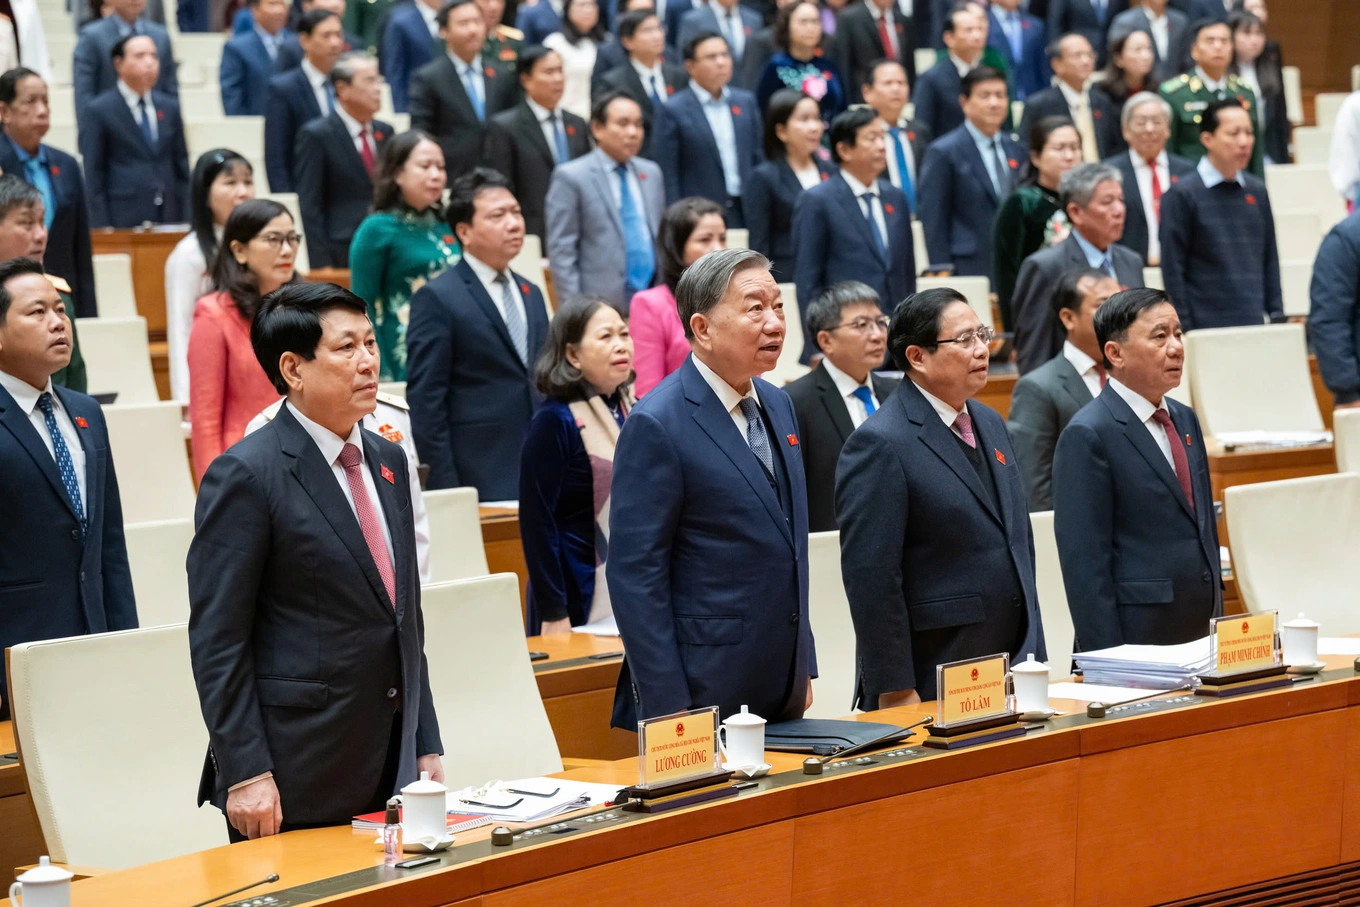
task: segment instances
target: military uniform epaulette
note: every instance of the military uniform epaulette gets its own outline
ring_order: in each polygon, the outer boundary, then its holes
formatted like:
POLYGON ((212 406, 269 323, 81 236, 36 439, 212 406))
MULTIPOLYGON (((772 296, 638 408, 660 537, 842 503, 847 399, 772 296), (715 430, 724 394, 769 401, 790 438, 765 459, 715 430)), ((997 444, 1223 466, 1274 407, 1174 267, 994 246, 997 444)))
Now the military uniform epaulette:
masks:
POLYGON ((409 411, 409 405, 405 399, 399 396, 391 394, 379 392, 376 396, 378 401, 385 404, 404 411, 409 411))
POLYGON ((524 41, 524 36, 523 31, 507 25, 502 24, 497 26, 497 36, 503 40, 524 41))
POLYGON ((72 293, 71 287, 67 281, 55 275, 49 274, 44 274, 49 281, 59 292, 68 294, 72 293))
POLYGON ((1160 86, 1160 90, 1164 92, 1171 92, 1176 90, 1181 86, 1187 84, 1190 80, 1189 74, 1182 74, 1166 81, 1160 86))

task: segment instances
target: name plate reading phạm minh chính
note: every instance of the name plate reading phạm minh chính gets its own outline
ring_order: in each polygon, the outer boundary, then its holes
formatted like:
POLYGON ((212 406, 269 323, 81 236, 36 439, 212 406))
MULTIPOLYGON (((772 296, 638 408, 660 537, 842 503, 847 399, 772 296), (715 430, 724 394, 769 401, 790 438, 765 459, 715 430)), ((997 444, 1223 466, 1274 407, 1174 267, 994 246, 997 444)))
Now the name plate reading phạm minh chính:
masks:
POLYGON ((1214 647, 1214 671, 1220 675, 1270 667, 1280 663, 1276 633, 1277 611, 1265 611, 1257 614, 1215 618, 1211 622, 1214 647))
POLYGON ((646 788, 687 780, 716 772, 718 707, 709 707, 638 722, 640 772, 638 786, 646 788))
POLYGON ((948 726, 958 722, 989 718, 1010 711, 1005 684, 1009 668, 1009 657, 1006 653, 951 663, 937 666, 938 725, 948 726))

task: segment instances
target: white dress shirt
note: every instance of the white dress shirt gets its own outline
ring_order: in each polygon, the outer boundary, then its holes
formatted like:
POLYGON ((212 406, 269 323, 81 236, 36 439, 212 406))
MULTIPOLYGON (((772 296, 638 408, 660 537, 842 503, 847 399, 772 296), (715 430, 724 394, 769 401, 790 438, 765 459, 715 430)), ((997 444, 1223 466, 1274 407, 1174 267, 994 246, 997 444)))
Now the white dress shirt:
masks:
MULTIPOLYGON (((596 155, 599 164, 605 172, 615 210, 621 212, 622 200, 620 183, 617 172, 619 163, 598 147, 590 153, 596 155)), ((627 183, 635 205, 647 224, 647 209, 635 163, 631 158, 625 166, 627 171, 627 183)))
MULTIPOLYGON (((747 437, 748 421, 739 407, 740 401, 748 397, 756 401, 757 405, 761 406, 753 381, 747 393, 741 394, 702 361, 698 356, 694 355, 692 359, 700 374, 717 396, 721 404, 729 413, 743 440, 749 444, 747 437)), ((773 440, 770 447, 773 451, 773 440)))
POLYGON ((950 61, 952 62, 961 78, 977 66, 980 61, 967 62, 950 52, 949 57, 950 61))
POLYGON ((331 108, 328 87, 329 79, 327 75, 315 67, 305 56, 300 66, 312 89, 322 116, 327 116, 331 108))
MULTIPOLYGON (((1130 148, 1129 155, 1136 180, 1146 222, 1148 226, 1148 260, 1150 265, 1160 264, 1159 217, 1153 203, 1152 180, 1152 171, 1147 162, 1135 151, 1130 148)), ((1158 180, 1163 196, 1171 188, 1168 155, 1164 149, 1155 160, 1158 180)))
POLYGON ((1061 80, 1055 78, 1054 82, 1062 94, 1072 115, 1073 121, 1082 140, 1082 148, 1083 160, 1089 163, 1098 162, 1100 158, 1100 150, 1096 133, 1094 115, 1090 100, 1090 94, 1087 88, 1077 91, 1061 80))
POLYGON ((481 101, 485 110, 486 92, 482 58, 480 54, 475 55, 472 61, 468 62, 464 61, 451 51, 447 51, 448 57, 453 64, 461 84, 466 92, 470 80, 474 87, 478 97, 481 101))
POLYGON ((740 197, 742 190, 734 123, 730 105, 730 92, 725 85, 721 91, 720 96, 716 98, 696 83, 690 82, 690 88, 699 100, 720 154, 728 195, 735 198, 740 197))
POLYGON ((854 394, 861 387, 867 388, 876 409, 880 404, 870 379, 861 384, 834 365, 830 359, 824 356, 821 361, 824 368, 832 380, 844 400, 854 427, 858 428, 870 416, 862 400, 854 394))
POLYGON ((1108 384, 1129 406, 1136 418, 1142 422, 1168 463, 1174 474, 1175 468, 1173 455, 1169 440, 1163 427, 1153 420, 1153 415, 1158 409, 1170 412, 1164 397, 1158 406, 1153 404, 1145 398, 1125 386, 1114 377, 1109 377, 1108 384))
POLYGON ((1093 398, 1098 397, 1102 390, 1099 373, 1096 368, 1096 361, 1069 341, 1065 339, 1062 350, 1063 356, 1074 368, 1082 379, 1093 398))
POLYGON ((878 24, 880 19, 886 18, 887 26, 887 32, 895 57, 900 60, 901 56, 900 44, 891 7, 887 10, 883 10, 871 0, 864 0, 865 5, 869 10, 873 18, 875 33, 878 33, 878 24))
POLYGON ((650 96, 655 95, 657 102, 664 104, 668 98, 663 66, 663 60, 659 58, 655 64, 649 68, 641 64, 631 55, 628 60, 642 83, 644 92, 650 96))
POLYGON ((1214 92, 1223 92, 1226 88, 1226 73, 1223 80, 1215 81, 1210 79, 1204 71, 1197 65, 1194 70, 1194 75, 1202 81, 1205 87, 1214 92))
MULTIPOLYGON (((929 392, 917 382, 916 387, 930 404, 945 425, 954 435, 962 440, 962 434, 954 424, 961 411, 954 408, 929 392)), ((974 431, 975 441, 977 437, 975 426, 974 431)))
POLYGON ((549 110, 531 99, 526 97, 525 101, 540 125, 540 129, 555 160, 557 155, 557 138, 556 129, 563 129, 562 136, 565 142, 565 123, 562 118, 562 105, 553 110, 549 110), (548 120, 554 115, 558 118, 555 122, 548 120))
POLYGON ((336 104, 335 111, 344 124, 357 152, 362 156, 365 136, 376 160, 377 154, 377 147, 372 135, 372 122, 361 124, 344 109, 342 105, 336 104))
POLYGON ((708 4, 719 25, 718 32, 729 41, 731 51, 734 62, 740 62, 745 46, 744 24, 740 14, 740 4, 735 2, 729 10, 716 0, 709 0, 708 4))
POLYGON ((87 490, 86 455, 73 420, 63 406, 60 397, 54 392, 50 377, 44 389, 36 388, 21 379, 0 371, 0 384, 14 399, 21 412, 25 413, 50 454, 56 463, 55 447, 47 428, 44 413, 37 405, 40 395, 45 392, 51 394, 55 421, 70 454, 85 515, 89 514, 89 499, 87 490))
POLYGON ((802 170, 794 170, 795 175, 803 189, 810 189, 822 183, 821 172, 814 162, 809 168, 802 170))
MULTIPOLYGON (((1196 166, 1196 170, 1203 182, 1205 188, 1212 188, 1226 181, 1223 175, 1212 163, 1207 155, 1200 159, 1196 166)), ((1232 180, 1245 188, 1245 179, 1243 172, 1239 170, 1233 175, 1232 180)))
MULTIPOLYGON (((907 136, 908 120, 904 113, 895 127, 899 130, 897 140, 901 144, 912 186, 918 186, 917 171, 917 163, 914 158, 914 152, 910 141, 907 136)), ((896 154, 891 145, 894 140, 892 133, 885 133, 885 138, 888 143, 887 156, 889 180, 894 186, 900 189, 902 185, 902 180, 898 170, 896 154)))
POLYGON ((439 39, 439 27, 437 19, 437 15, 438 11, 437 7, 432 7, 423 0, 416 0, 415 5, 424 20, 432 38, 439 39))
POLYGON ((159 134, 156 109, 153 102, 152 94, 149 90, 144 96, 136 93, 120 79, 116 83, 117 89, 124 99, 130 110, 134 122, 141 128, 142 117, 141 102, 145 100, 145 110, 150 126, 153 141, 159 141, 159 134))
MULTIPOLYGON (((212 292, 213 282, 196 235, 191 231, 175 247, 165 263, 166 325, 170 379, 172 399, 187 405, 189 401, 190 376, 187 361, 187 351, 197 300, 212 292)), ((222 228, 214 226, 214 232, 220 244, 222 228)))
POLYGON ((1329 158, 1329 173, 1334 187, 1338 193, 1348 200, 1356 200, 1360 183, 1360 92, 1353 92, 1342 102, 1333 126, 1333 134, 1329 158))
POLYGON ((498 272, 469 253, 465 249, 463 257, 485 289, 502 318, 506 316, 505 303, 503 298, 501 285, 496 283, 496 277, 503 273, 507 276, 512 301, 517 306, 522 323, 528 328, 527 316, 524 299, 521 295, 518 282, 507 268, 505 272, 498 272))
POLYGON ((1144 13, 1149 23, 1150 32, 1158 58, 1165 61, 1170 57, 1169 34, 1169 17, 1164 13, 1160 16, 1154 17, 1148 8, 1144 6, 1144 13))
POLYGON ((891 247, 889 241, 885 218, 885 214, 881 198, 878 193, 878 187, 876 183, 872 186, 866 186, 842 168, 841 175, 856 197, 862 215, 869 216, 869 210, 870 200, 863 197, 866 192, 874 197, 879 201, 872 205, 872 215, 881 235, 887 255, 891 257, 891 247))

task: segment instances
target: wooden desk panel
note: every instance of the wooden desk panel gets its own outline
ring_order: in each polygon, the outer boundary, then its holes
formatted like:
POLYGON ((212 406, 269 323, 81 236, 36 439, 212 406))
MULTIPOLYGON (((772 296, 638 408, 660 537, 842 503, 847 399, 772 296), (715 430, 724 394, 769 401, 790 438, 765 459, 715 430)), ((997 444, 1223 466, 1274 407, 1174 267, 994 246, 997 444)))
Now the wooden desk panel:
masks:
POLYGON ((615 760, 637 755, 636 734, 608 727, 622 658, 617 658, 553 669, 554 664, 582 659, 594 654, 622 652, 622 642, 616 637, 601 637, 573 633, 533 637, 527 639, 529 651, 549 652, 550 659, 535 664, 535 678, 562 757, 615 760))
POLYGON ((520 535, 518 513, 515 509, 483 507, 480 511, 483 540, 490 573, 515 573, 519 580, 522 618, 526 601, 528 574, 520 535))
MULTIPOLYGON (((1360 785, 1348 782, 1342 806, 1341 857, 1342 862, 1360 861, 1360 785)), ((1360 779, 1360 709, 1351 708, 1346 711, 1347 733, 1344 764, 1346 779, 1360 779)), ((1319 759, 1327 758, 1319 753, 1319 759)))
POLYGON ((983 391, 978 394, 976 399, 998 411, 1003 419, 1008 417, 1013 389, 1020 376, 1013 365, 993 366, 983 391))
MULTIPOLYGON (((6 888, 13 877, 13 867, 34 863, 45 851, 44 840, 26 790, 22 766, 16 762, 0 762, 0 879, 4 883, 0 888, 6 888)), ((14 753, 16 749, 11 721, 2 721, 0 725, 0 755, 14 753)))

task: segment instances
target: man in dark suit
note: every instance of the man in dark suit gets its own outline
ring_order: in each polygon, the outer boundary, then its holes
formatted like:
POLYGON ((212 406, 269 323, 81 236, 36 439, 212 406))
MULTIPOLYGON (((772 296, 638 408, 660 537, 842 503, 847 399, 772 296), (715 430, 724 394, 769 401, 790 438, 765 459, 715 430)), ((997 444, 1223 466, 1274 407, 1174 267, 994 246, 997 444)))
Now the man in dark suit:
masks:
POLYGON ((499 112, 513 107, 518 99, 513 70, 499 61, 483 58, 481 49, 485 41, 485 22, 474 0, 450 0, 440 11, 441 35, 447 43, 446 52, 416 71, 411 80, 410 102, 411 126, 430 134, 442 146, 449 175, 463 174, 475 167, 481 157, 488 119, 499 112))
POLYGON ((1189 20, 1183 11, 1168 8, 1168 0, 1142 0, 1141 5, 1121 13, 1114 18, 1109 28, 1111 37, 1137 30, 1147 33, 1152 39, 1154 58, 1153 79, 1157 85, 1183 72, 1182 63, 1188 52, 1185 42, 1189 20))
POLYGON ((1108 48, 1106 36, 1112 22, 1117 16, 1129 8, 1129 0, 1051 0, 1048 10, 1048 30, 1051 40, 1070 33, 1082 34, 1096 51, 1098 68, 1106 65, 1108 48))
POLYGON ((113 46, 121 39, 133 34, 149 36, 154 43, 157 55, 162 64, 155 89, 177 98, 178 93, 177 70, 168 33, 162 25, 139 18, 146 5, 146 0, 115 0, 109 4, 113 11, 104 18, 86 25, 81 31, 73 56, 73 83, 76 109, 83 122, 83 112, 88 103, 98 96, 114 88, 118 76, 111 62, 113 46))
POLYGON ((406 457, 400 446, 362 428, 360 422, 376 406, 378 353, 363 300, 331 284, 299 283, 270 295, 256 315, 251 340, 258 362, 286 402, 273 419, 213 461, 201 482, 195 516, 195 535, 187 560, 190 601, 190 655, 210 745, 199 789, 199 804, 211 802, 225 813, 233 842, 309 827, 348 824, 352 816, 375 810, 423 770, 440 780, 442 747, 423 650, 419 579, 406 457))
POLYGON ((413 0, 395 5, 391 10, 382 37, 381 68, 386 81, 391 85, 394 109, 398 112, 407 112, 409 108, 410 84, 413 74, 445 49, 441 39, 437 15, 443 4, 438 0, 413 0))
MULTIPOLYGON (((799 194, 793 210, 794 278, 799 300, 816 300, 828 286, 847 280, 858 280, 873 289, 885 311, 915 290, 916 267, 909 206, 905 194, 882 179, 886 156, 884 124, 873 110, 861 107, 838 115, 833 121, 829 135, 833 158, 840 167, 840 173, 799 194)), ((807 362, 817 353, 815 332, 806 330, 802 361, 807 362)))
MULTIPOLYGON (((963 125, 966 116, 961 103, 964 76, 979 66, 987 38, 987 19, 974 6, 960 5, 951 12, 944 21, 944 41, 949 52, 930 69, 920 75, 913 88, 915 99, 915 117, 928 125, 932 134, 938 138, 963 125)), ((998 72, 1004 84, 1006 78, 998 72)))
MULTIPOLYGON (((21 642, 135 628, 137 617, 125 545, 119 491, 101 407, 93 398, 52 384, 51 376, 69 365, 72 350, 71 327, 60 296, 37 261, 21 257, 0 264, 0 465, 0 499, 5 502, 6 519, 0 521, 0 548, 6 552, 0 576, 0 650, 21 642)), ((0 720, 9 719, 8 693, 0 675, 0 720)))
POLYGON ((544 207, 550 180, 556 166, 587 154, 591 149, 588 124, 579 117, 560 108, 565 85, 562 60, 558 53, 539 45, 531 45, 521 51, 516 64, 520 83, 525 95, 525 101, 492 117, 488 126, 482 156, 483 165, 500 171, 507 179, 511 191, 520 202, 527 232, 542 238, 547 236, 544 207))
POLYGON ((97 317, 97 311, 93 273, 88 201, 80 166, 71 154, 42 143, 51 125, 47 85, 35 71, 18 66, 0 76, 0 117, 6 139, 0 142, 0 172, 17 175, 37 188, 43 197, 44 223, 50 241, 44 263, 50 273, 63 279, 71 288, 72 302, 68 317, 97 317))
POLYGON ((873 417, 848 437, 837 468, 836 507, 841 532, 842 576, 856 632, 858 669, 856 706, 869 710, 935 699, 937 664, 1003 652, 1018 660, 1031 653, 1043 661, 1046 651, 1035 586, 1034 551, 1022 480, 1005 423, 994 410, 972 399, 987 384, 989 329, 983 326, 963 296, 951 289, 937 287, 914 295, 897 306, 889 331, 887 348, 906 378, 873 417))
POLYGON ((1066 334, 1051 303, 1062 276, 1074 268, 1089 267, 1099 269, 1114 278, 1123 289, 1143 287, 1142 260, 1138 254, 1116 243, 1124 228, 1125 205, 1118 171, 1106 164, 1079 164, 1060 178, 1059 200, 1073 227, 1066 240, 1028 256, 1021 265, 1012 301, 1018 369, 1022 375, 1044 364, 1060 352, 1066 334))
POLYGON ((602 74, 594 94, 597 98, 610 91, 624 92, 639 104, 643 113, 645 136, 640 156, 653 160, 650 150, 656 109, 667 102, 672 95, 688 86, 689 78, 683 67, 666 62, 664 58, 664 34, 655 12, 641 10, 626 13, 619 20, 618 42, 627 50, 627 62, 602 74))
MULTIPOLYGON (((735 0, 709 0, 698 4, 681 18, 677 44, 683 51, 697 35, 711 33, 719 35, 727 42, 733 67, 739 67, 743 62, 747 39, 763 25, 760 14, 735 0)), ((686 54, 685 59, 687 63, 692 58, 686 54)))
POLYGON ((785 393, 757 377, 775 367, 786 331, 779 291, 763 255, 743 248, 710 252, 686 270, 677 287, 677 308, 694 353, 631 411, 618 441, 611 501, 609 584, 615 615, 627 653, 619 677, 611 724, 633 730, 638 721, 692 708, 717 706, 723 718, 744 707, 771 722, 800 718, 812 702, 811 680, 818 674, 808 614, 808 514, 803 463, 795 412, 785 393))
POLYGON ((667 203, 691 196, 705 197, 724 207, 725 222, 731 229, 745 226, 741 206, 741 190, 752 169, 763 160, 761 117, 753 94, 729 86, 733 64, 726 42, 715 32, 701 32, 684 45, 685 67, 691 81, 688 87, 675 93, 656 113, 652 151, 665 177, 667 203))
POLYGON ((1333 395, 1337 409, 1360 407, 1360 210, 1335 226, 1324 239, 1314 262, 1310 288, 1309 330, 1322 380, 1333 395))
POLYGON ((297 133, 303 125, 331 113, 335 106, 334 86, 330 82, 330 72, 343 50, 345 41, 340 17, 327 10, 316 9, 305 14, 299 22, 298 39, 304 54, 302 64, 271 79, 265 118, 265 162, 270 189, 277 193, 294 191, 293 159, 297 133))
POLYGON ((1124 149, 1119 123, 1119 113, 1103 91, 1091 91, 1087 83, 1094 69, 1094 53, 1086 38, 1079 34, 1068 34, 1050 43, 1048 51, 1051 65, 1056 78, 1053 86, 1033 94, 1025 103, 1019 134, 1027 142, 1034 124, 1044 117, 1059 116, 1072 120, 1082 140, 1082 156, 1088 162, 1096 162, 1124 149))
POLYGON ((447 216, 464 251, 460 264, 422 287, 412 298, 407 336, 408 358, 407 400, 411 409, 412 427, 421 461, 430 465, 427 488, 475 486, 482 501, 513 500, 518 496, 520 451, 526 429, 540 399, 531 374, 547 333, 548 318, 541 290, 507 268, 523 246, 524 224, 519 205, 500 173, 479 168, 454 181, 447 216))
POLYGON ((883 314, 880 299, 870 287, 857 281, 847 281, 830 286, 804 309, 804 322, 821 354, 821 361, 811 372, 784 387, 796 413, 807 484, 809 532, 833 531, 838 528, 834 500, 836 466, 843 445, 850 434, 887 401, 899 382, 872 372, 885 362, 888 316, 883 314))
POLYGON ((1231 0, 1190 0, 1187 16, 1190 22, 1195 22, 1201 20, 1207 20, 1217 22, 1227 22, 1228 14, 1232 6, 1231 0))
POLYGON ((307 123, 298 133, 294 153, 295 189, 298 195, 311 266, 347 268, 350 240, 372 205, 373 177, 383 144, 394 134, 391 126, 374 118, 381 104, 380 81, 375 60, 365 52, 350 52, 339 57, 330 74, 337 105, 330 115, 307 123))
POLYGON ((277 75, 298 67, 303 55, 296 35, 286 28, 288 8, 286 0, 249 0, 255 24, 251 30, 229 40, 223 48, 220 64, 219 79, 224 113, 228 116, 250 115, 259 116, 264 115, 269 97, 271 80, 277 75))
POLYGON ((1102 393, 1075 416, 1059 439, 1053 465, 1054 529, 1075 635, 1075 652, 1124 645, 1175 645, 1203 638, 1211 618, 1223 615, 1220 552, 1209 466, 1199 422, 1193 410, 1165 395, 1180 384, 1184 360, 1179 319, 1165 292, 1139 288, 1114 295, 1095 314, 1095 330, 1110 377, 1102 393))
POLYGON ((1078 410, 1098 396, 1106 381, 1106 372, 1093 327, 1094 312, 1112 295, 1121 291, 1118 283, 1106 273, 1089 267, 1077 267, 1063 274, 1051 303, 1067 334, 1061 353, 1019 379, 1013 391, 1007 425, 1014 442, 1031 512, 1052 510, 1052 463, 1059 435, 1078 410))
POLYGON ((521 5, 517 12, 514 27, 523 33, 525 45, 541 44, 546 37, 561 30, 561 18, 560 3, 557 7, 549 0, 538 0, 534 3, 521 5))
POLYGON ((871 65, 861 89, 864 103, 870 106, 888 126, 885 138, 887 144, 886 155, 887 166, 880 177, 904 192, 910 212, 915 215, 922 164, 926 150, 933 138, 928 126, 921 121, 906 117, 905 110, 910 97, 907 75, 901 64, 886 59, 871 65))
POLYGON ((1046 28, 1043 19, 1020 9, 1020 0, 992 0, 988 14, 989 23, 987 45, 1001 55, 1010 75, 1015 100, 1024 101, 1030 96, 1048 87, 1052 73, 1047 54, 1046 28))
POLYGON ((914 84, 917 77, 914 58, 918 38, 915 22, 903 13, 896 0, 851 0, 839 14, 835 36, 835 53, 854 102, 862 101, 862 86, 871 80, 870 66, 881 60, 897 63, 902 66, 910 83, 914 84))
POLYGON ((1167 102, 1152 92, 1140 92, 1127 100, 1121 114, 1121 128, 1129 150, 1114 155, 1105 162, 1120 171, 1125 196, 1126 212, 1124 231, 1118 243, 1140 254, 1146 266, 1158 266, 1162 258, 1159 231, 1162 196, 1182 177, 1194 170, 1194 164, 1189 160, 1167 152, 1166 147, 1170 132, 1170 117, 1167 102))
POLYGON ((1022 146, 1000 130, 1010 107, 1005 79, 998 70, 980 66, 963 77, 960 99, 966 119, 963 125, 936 140, 928 149, 922 170, 917 210, 923 226, 932 269, 952 264, 954 274, 964 276, 992 276, 992 226, 997 208, 1018 183, 1020 162, 1028 159, 1022 146))
POLYGON ((85 163, 91 228, 129 228, 147 223, 176 223, 188 221, 189 168, 184 132, 177 100, 154 89, 160 71, 155 46, 150 37, 135 35, 119 40, 110 54, 119 77, 115 87, 89 103, 81 116, 79 147, 85 163))

